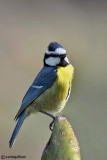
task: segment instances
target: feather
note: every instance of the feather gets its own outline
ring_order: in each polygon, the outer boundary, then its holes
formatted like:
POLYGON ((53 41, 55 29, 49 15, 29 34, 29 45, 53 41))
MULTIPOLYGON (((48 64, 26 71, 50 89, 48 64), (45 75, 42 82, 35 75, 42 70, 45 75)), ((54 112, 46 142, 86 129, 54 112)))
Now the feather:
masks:
POLYGON ((9 144, 10 149, 13 145, 17 135, 20 129, 25 117, 25 112, 23 112, 18 120, 18 121, 12 135, 10 140, 9 143, 9 144))

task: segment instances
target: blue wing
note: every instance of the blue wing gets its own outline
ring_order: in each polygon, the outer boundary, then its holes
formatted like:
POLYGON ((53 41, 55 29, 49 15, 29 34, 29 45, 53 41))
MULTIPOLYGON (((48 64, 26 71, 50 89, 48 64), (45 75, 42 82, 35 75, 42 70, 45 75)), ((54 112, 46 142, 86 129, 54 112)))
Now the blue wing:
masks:
POLYGON ((43 67, 42 70, 41 70, 32 84, 25 95, 22 101, 22 103, 21 107, 18 112, 16 116, 15 117, 16 121, 20 116, 20 115, 33 101, 34 100, 39 96, 45 91, 52 86, 52 85, 55 81, 57 77, 57 68, 55 67, 43 67))

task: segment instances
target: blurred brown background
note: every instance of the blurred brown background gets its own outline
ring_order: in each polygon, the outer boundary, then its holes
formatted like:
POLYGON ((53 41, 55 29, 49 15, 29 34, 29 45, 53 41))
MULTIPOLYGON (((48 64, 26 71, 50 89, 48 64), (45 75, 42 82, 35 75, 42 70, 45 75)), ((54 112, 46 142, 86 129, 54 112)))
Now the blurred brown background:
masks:
POLYGON ((69 59, 75 68, 75 72, 71 96, 67 106, 61 114, 64 114, 71 123, 79 141, 81 152, 82 160, 102 160, 107 159, 107 84, 107 17, 106 4, 104 1, 74 0, 44 0, 46 1, 38 0, 1 0, 0 3, 0 155, 26 155, 26 160, 40 160, 43 150, 50 136, 51 132, 47 127, 52 120, 48 117, 39 113, 35 115, 30 116, 24 123, 17 138, 16 142, 13 148, 9 150, 8 143, 15 125, 14 118, 21 104, 21 101, 25 93, 39 71, 42 67, 43 63, 43 56, 50 41, 56 41, 62 44, 67 51, 69 59))

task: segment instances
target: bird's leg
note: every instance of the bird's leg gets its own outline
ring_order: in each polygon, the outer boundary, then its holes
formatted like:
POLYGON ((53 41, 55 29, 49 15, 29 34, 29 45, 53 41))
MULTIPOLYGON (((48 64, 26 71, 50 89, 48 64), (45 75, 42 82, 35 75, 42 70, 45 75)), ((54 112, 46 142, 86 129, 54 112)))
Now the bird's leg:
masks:
POLYGON ((44 111, 40 110, 39 112, 40 112, 49 116, 49 117, 53 118, 53 121, 49 124, 49 128, 52 132, 53 131, 52 128, 52 126, 55 120, 56 116, 53 115, 44 111))
POLYGON ((41 110, 38 112, 40 112, 47 115, 52 118, 53 118, 54 120, 55 116, 51 114, 41 110))

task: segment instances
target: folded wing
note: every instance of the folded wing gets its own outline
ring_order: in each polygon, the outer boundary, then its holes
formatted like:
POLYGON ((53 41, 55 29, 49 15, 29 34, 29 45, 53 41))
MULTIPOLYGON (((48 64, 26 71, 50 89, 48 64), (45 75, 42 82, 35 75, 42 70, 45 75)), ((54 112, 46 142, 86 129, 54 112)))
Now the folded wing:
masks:
POLYGON ((21 116, 19 115, 39 96, 49 88, 52 86, 55 81, 57 77, 57 68, 55 67, 43 67, 41 71, 39 73, 34 81, 26 93, 22 101, 22 103, 21 107, 15 117, 15 121, 16 120, 21 116))

